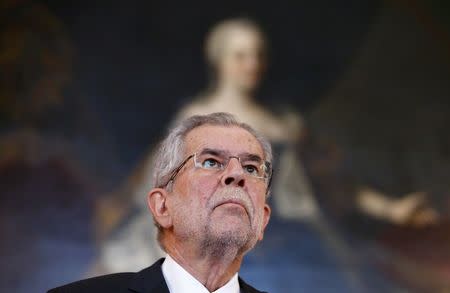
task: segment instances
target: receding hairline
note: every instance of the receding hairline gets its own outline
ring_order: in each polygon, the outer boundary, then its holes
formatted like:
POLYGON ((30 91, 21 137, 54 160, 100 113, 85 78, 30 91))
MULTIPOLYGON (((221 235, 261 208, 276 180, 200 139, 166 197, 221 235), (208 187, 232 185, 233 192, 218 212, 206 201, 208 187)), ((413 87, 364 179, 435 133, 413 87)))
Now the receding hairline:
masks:
POLYGON ((191 155, 187 153, 188 139, 189 135, 192 134, 193 131, 208 127, 222 128, 233 129, 239 129, 244 131, 250 135, 258 145, 260 154, 262 159, 266 160, 268 158, 265 158, 266 154, 265 155, 264 147, 257 137, 243 125, 233 125, 235 124, 227 125, 218 124, 207 122, 209 123, 202 124, 193 128, 188 131, 182 136, 183 146, 183 150, 185 153, 185 155, 191 155))

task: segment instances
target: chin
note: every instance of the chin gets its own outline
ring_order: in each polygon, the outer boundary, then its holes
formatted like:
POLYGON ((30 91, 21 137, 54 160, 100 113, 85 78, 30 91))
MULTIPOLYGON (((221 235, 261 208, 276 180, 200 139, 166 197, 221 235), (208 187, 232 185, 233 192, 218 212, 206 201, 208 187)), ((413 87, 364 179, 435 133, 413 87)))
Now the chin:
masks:
POLYGON ((236 217, 236 218, 224 220, 217 223, 211 226, 210 231, 212 231, 218 236, 222 234, 229 235, 240 235, 240 237, 245 237, 245 235, 249 234, 250 227, 249 227, 248 223, 244 223, 244 220, 236 217))
POLYGON ((230 248, 234 248, 240 251, 246 251, 252 248, 256 243, 257 239, 250 229, 249 227, 239 227, 236 225, 225 225, 220 227, 213 227, 210 231, 210 240, 213 240, 221 249, 230 248))

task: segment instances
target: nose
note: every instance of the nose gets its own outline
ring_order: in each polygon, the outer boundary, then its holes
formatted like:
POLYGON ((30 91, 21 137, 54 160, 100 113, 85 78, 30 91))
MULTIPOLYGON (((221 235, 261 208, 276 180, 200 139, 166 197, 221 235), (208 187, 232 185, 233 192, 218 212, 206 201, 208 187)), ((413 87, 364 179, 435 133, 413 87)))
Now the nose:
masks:
POLYGON ((223 177, 222 175, 221 181, 223 185, 232 185, 240 187, 244 187, 245 185, 245 181, 244 172, 240 162, 239 162, 238 158, 234 157, 233 157, 229 160, 228 164, 224 170, 223 177))

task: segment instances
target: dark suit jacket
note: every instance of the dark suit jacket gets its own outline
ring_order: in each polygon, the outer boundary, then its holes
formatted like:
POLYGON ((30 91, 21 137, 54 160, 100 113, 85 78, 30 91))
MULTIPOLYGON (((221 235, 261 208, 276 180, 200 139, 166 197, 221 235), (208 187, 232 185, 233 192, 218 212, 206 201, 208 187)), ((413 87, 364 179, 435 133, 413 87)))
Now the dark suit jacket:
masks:
MULTIPOLYGON (((56 288, 49 290, 48 293, 99 293, 103 292, 108 293, 129 293, 133 292, 144 293, 169 293, 161 268, 164 259, 163 257, 151 266, 137 273, 120 273, 101 276, 83 280, 72 283, 56 288)), ((244 282, 243 280, 239 278, 240 289, 242 293, 262 293, 244 282)))

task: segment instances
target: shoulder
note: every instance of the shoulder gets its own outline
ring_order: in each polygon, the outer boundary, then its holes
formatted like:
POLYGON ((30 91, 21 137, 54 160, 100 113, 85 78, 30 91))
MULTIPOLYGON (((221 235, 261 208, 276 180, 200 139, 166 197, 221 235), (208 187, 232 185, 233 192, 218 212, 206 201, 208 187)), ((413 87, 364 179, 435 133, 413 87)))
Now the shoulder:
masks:
POLYGON ((130 279, 137 273, 117 273, 82 280, 78 281, 59 287, 49 290, 48 293, 58 293, 97 292, 106 292, 110 291, 119 292, 128 292, 128 287, 130 279))
POLYGON ((162 273, 161 266, 165 258, 161 258, 151 266, 136 273, 129 272, 125 273, 119 273, 106 275, 87 279, 68 284, 48 291, 47 293, 75 293, 106 292, 124 293, 129 291, 129 289, 135 292, 169 292, 162 273))

